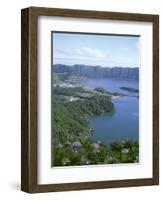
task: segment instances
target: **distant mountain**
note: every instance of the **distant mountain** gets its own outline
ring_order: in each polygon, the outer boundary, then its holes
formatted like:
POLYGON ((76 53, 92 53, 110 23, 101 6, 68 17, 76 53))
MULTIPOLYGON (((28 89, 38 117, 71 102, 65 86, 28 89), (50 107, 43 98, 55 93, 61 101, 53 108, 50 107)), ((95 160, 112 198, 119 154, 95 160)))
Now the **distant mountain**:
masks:
POLYGON ((134 80, 138 80, 139 78, 139 68, 121 67, 110 67, 92 66, 79 64, 73 65, 55 64, 57 65, 53 65, 53 72, 57 73, 58 74, 62 74, 66 76, 74 76, 85 77, 93 79, 97 79, 112 78, 117 78, 134 80))

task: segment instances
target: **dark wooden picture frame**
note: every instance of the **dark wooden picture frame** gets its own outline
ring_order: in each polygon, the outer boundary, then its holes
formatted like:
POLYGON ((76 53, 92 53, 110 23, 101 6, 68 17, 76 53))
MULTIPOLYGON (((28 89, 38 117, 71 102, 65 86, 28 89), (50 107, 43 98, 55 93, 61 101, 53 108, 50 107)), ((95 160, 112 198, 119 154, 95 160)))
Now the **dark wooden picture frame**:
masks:
POLYGON ((120 187, 138 186, 159 185, 159 15, 123 13, 79 10, 48 8, 30 7, 28 8, 22 9, 21 14, 21 83, 21 190, 29 193, 63 191, 89 189, 96 189, 120 187), (37 168, 37 104, 37 20, 39 16, 57 16, 94 19, 101 19, 120 20, 131 21, 152 22, 153 26, 153 177, 151 178, 106 181, 90 182, 82 182, 70 183, 56 184, 38 185, 37 180, 38 175, 37 168))

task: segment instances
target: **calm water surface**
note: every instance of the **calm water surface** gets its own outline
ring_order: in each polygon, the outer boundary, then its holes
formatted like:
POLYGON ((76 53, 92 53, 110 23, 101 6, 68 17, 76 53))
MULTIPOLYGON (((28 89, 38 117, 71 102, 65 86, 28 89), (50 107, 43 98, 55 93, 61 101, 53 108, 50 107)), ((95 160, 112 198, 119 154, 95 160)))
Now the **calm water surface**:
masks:
MULTIPOLYGON (((94 133, 91 137, 92 140, 100 140, 106 143, 111 143, 116 141, 120 141, 128 138, 129 139, 138 141, 139 137, 139 121, 138 123, 139 115, 139 99, 134 97, 123 97, 115 99, 113 101, 115 108, 115 112, 113 113, 106 113, 102 115, 98 116, 94 116, 89 119, 92 127, 94 129, 94 133)), ((113 92, 121 92, 121 93, 133 96, 133 95, 137 95, 137 93, 133 93, 123 90, 120 89, 120 87, 126 87, 139 88, 138 86, 138 82, 136 81, 113 80, 92 80, 88 79, 86 80, 81 80, 83 81, 79 82, 86 86, 93 88, 98 87, 102 87, 108 91, 113 92)))

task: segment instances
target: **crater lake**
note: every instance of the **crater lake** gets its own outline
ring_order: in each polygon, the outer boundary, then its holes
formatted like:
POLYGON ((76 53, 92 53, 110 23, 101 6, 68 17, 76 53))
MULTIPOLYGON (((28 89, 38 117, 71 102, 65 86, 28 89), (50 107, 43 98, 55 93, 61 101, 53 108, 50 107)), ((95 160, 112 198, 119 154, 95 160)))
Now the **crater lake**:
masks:
POLYGON ((128 139, 131 140, 138 141, 139 139, 139 97, 138 99, 139 93, 135 92, 134 94, 133 92, 126 90, 120 88, 124 87, 129 88, 139 89, 139 86, 138 81, 134 80, 130 80, 108 79, 82 79, 84 80, 80 80, 80 84, 93 89, 94 88, 99 87, 103 88, 109 92, 118 92, 129 96, 117 97, 113 98, 112 102, 114 103, 115 111, 111 113, 105 113, 101 115, 90 117, 89 119, 91 126, 93 129, 93 133, 90 138, 91 140, 95 141, 99 140, 102 141, 107 144, 124 140, 128 139))

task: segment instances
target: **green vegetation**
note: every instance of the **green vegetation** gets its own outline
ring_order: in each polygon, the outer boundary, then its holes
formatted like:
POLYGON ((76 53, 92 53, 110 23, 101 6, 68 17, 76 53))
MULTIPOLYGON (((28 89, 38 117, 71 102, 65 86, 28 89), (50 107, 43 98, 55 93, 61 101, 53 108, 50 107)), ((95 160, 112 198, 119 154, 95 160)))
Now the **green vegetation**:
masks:
POLYGON ((140 91, 138 89, 127 87, 120 87, 120 89, 124 90, 135 93, 138 93, 140 91))
MULTIPOLYGON (((90 95, 86 97, 84 91, 86 91, 82 88, 65 88, 58 87, 54 88, 54 99, 53 104, 54 112, 53 110, 54 115, 53 120, 53 131, 55 140, 55 144, 54 146, 58 144, 59 143, 65 144, 66 143, 70 143, 77 139, 82 141, 88 138, 90 134, 91 130, 91 128, 87 120, 88 116, 94 115, 98 115, 104 112, 110 112, 114 110, 113 103, 111 102, 111 98, 110 96, 100 95, 90 91, 90 95), (78 99, 75 98, 78 97, 78 99)), ((85 92, 88 93, 88 91, 85 92)))
POLYGON ((100 141, 93 142, 89 138, 93 131, 89 124, 88 117, 95 115, 99 115, 105 112, 114 112, 114 106, 112 102, 112 93, 108 92, 101 88, 96 88, 93 90, 87 88, 81 87, 66 87, 62 82, 54 87, 53 88, 53 100, 52 104, 53 112, 53 125, 52 129, 53 133, 53 166, 69 166, 98 164, 125 163, 138 162, 138 157, 139 147, 137 142, 126 140, 115 143, 108 145, 104 144, 100 141))
POLYGON ((98 87, 93 90, 104 94, 111 94, 111 93, 100 87, 98 87))
POLYGON ((106 145, 99 141, 93 143, 92 141, 88 140, 83 140, 82 142, 78 141, 76 141, 68 145, 63 146, 63 145, 57 146, 59 147, 54 148, 54 156, 53 165, 56 166, 65 166, 86 165, 103 164, 124 163, 129 163, 138 162, 138 159, 139 147, 137 142, 126 140, 120 142, 114 143, 110 145, 106 145))

